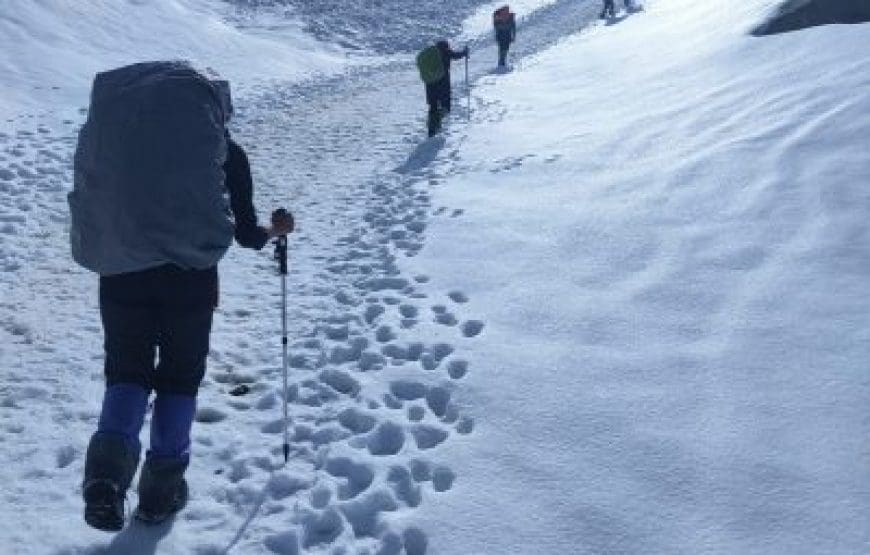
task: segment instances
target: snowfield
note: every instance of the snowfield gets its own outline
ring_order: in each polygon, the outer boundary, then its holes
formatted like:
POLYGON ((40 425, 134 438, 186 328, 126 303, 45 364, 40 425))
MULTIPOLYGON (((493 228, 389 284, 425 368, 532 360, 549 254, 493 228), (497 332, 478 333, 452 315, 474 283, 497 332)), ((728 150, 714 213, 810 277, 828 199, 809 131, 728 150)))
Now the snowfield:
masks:
MULTIPOLYGON (((521 24, 510 71, 498 74, 485 20, 492 3, 457 1, 449 27, 472 42, 469 92, 461 64, 454 64, 454 109, 441 136, 425 139, 423 92, 403 38, 393 53, 358 46, 384 43, 377 29, 349 50, 307 36, 320 12, 271 1, 268 10, 195 0, 69 4, 10 0, 0 8, 0 69, 8 76, 0 102, 0 487, 0 552, 18 555, 177 554, 561 555, 566 554, 860 554, 870 552, 870 288, 870 26, 823 26, 759 39, 747 34, 775 9, 774 1, 648 0, 644 11, 595 22, 599 2, 529 1, 515 4, 521 24), (259 253, 233 248, 221 266, 221 296, 194 431, 190 502, 172 523, 152 529, 134 523, 115 536, 88 529, 81 518, 80 483, 86 442, 96 424, 102 391, 102 339, 94 276, 75 266, 69 255, 67 194, 77 129, 86 114, 87 88, 95 70, 155 57, 188 57, 231 78, 237 94, 233 134, 250 152, 261 219, 279 204, 293 209, 300 227, 291 238, 289 285, 291 460, 283 464, 279 277, 269 247, 259 253)), ((330 37, 365 32, 350 24, 330 37)))

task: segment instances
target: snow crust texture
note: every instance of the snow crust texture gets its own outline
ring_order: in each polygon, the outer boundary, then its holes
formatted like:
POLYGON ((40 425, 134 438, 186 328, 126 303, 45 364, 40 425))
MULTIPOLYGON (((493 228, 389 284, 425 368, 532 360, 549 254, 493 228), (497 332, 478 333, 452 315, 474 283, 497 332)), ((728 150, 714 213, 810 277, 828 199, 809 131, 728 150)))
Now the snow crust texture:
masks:
MULTIPOLYGON (((774 4, 765 0, 733 4, 661 0, 576 32, 598 13, 599 2, 554 1, 523 20, 511 67, 497 72, 490 37, 475 37, 468 94, 461 70, 454 70, 454 108, 441 135, 425 140, 423 91, 409 58, 294 83, 291 72, 248 84, 237 98, 232 134, 250 153, 260 214, 285 205, 297 215, 298 229, 291 237, 288 284, 290 388, 281 389, 280 282, 271 253, 232 249, 221 265, 221 298, 194 428, 190 503, 171 524, 153 529, 132 524, 115 537, 89 530, 81 522, 80 484, 84 447, 96 423, 104 380, 95 277, 72 265, 66 237, 72 154, 85 100, 6 116, 0 134, 0 517, 0 551, 23 555, 287 555, 484 555, 653 553, 852 554, 868 552, 867 417, 870 322, 868 191, 868 33, 862 26, 824 27, 763 39, 747 36, 774 4), (283 402, 289 403, 291 462, 283 464, 283 402)), ((311 21, 340 17, 337 3, 262 2, 282 16, 279 28, 234 25, 256 35, 298 33, 282 10, 306 10, 311 21)), ((186 15, 200 0, 154 3, 162 17, 180 5, 186 15)), ((45 39, 36 74, 51 67, 44 58, 65 48, 45 39)), ((83 81, 93 62, 67 69, 83 81)), ((15 85, 32 83, 18 61, 15 85)), ((313 46, 300 38, 290 55, 313 46)), ((233 71, 247 76, 241 54, 233 71)), ((361 18, 366 4, 346 8, 361 18)), ((272 40, 257 47, 275 53, 272 40)))

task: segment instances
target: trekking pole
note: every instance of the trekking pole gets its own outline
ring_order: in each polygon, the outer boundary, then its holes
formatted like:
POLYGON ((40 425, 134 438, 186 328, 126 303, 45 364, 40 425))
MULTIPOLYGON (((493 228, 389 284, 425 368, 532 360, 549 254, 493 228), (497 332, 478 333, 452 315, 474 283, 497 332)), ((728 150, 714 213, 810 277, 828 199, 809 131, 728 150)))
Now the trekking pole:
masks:
MULTIPOLYGON (((275 247, 274 258, 279 262, 279 273, 281 277, 281 288, 282 300, 281 304, 282 344, 282 360, 283 382, 282 388, 283 408, 283 452, 285 464, 289 461, 289 421, 287 396, 288 388, 288 376, 287 359, 288 343, 286 309, 286 279, 288 271, 287 244, 287 235, 279 235, 274 242, 275 247)), ((284 209, 278 209, 273 215, 273 221, 280 212, 284 209)))
POLYGON ((466 43, 465 71, 465 81, 467 96, 467 109, 468 119, 470 122, 471 112, 470 89, 469 74, 469 61, 470 53, 469 44, 466 43))

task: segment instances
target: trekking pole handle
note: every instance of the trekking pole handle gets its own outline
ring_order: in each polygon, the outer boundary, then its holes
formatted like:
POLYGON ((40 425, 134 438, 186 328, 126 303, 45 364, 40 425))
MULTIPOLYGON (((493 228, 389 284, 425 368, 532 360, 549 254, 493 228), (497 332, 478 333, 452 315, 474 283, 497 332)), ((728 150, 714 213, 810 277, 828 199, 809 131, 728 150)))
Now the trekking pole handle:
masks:
POLYGON ((285 235, 293 232, 295 228, 295 221, 292 214, 284 208, 279 208, 274 210, 271 216, 271 221, 275 235, 285 235))
MULTIPOLYGON (((288 243, 286 234, 282 234, 277 237, 274 242, 275 247, 274 258, 279 264, 279 273, 282 275, 288 275, 288 264, 287 251, 288 243)), ((289 223, 290 231, 293 231, 293 220, 291 215, 283 208, 279 208, 273 212, 271 219, 273 223, 280 221, 286 221, 289 217, 289 223)))

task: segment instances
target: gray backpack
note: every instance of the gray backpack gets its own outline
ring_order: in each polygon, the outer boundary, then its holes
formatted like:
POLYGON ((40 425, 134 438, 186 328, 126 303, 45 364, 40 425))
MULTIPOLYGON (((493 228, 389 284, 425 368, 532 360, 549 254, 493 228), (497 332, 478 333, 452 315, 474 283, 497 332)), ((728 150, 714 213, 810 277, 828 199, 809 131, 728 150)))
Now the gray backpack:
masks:
POLYGON ((128 66, 98 74, 94 80, 87 120, 80 131, 74 159, 74 187, 68 198, 71 211, 71 244, 74 261, 90 270, 105 275, 133 272, 165 264, 174 264, 183 268, 202 269, 216 265, 231 244, 234 227, 230 214, 223 168, 227 153, 226 124, 230 108, 228 90, 206 78, 184 62, 147 62, 128 66))

